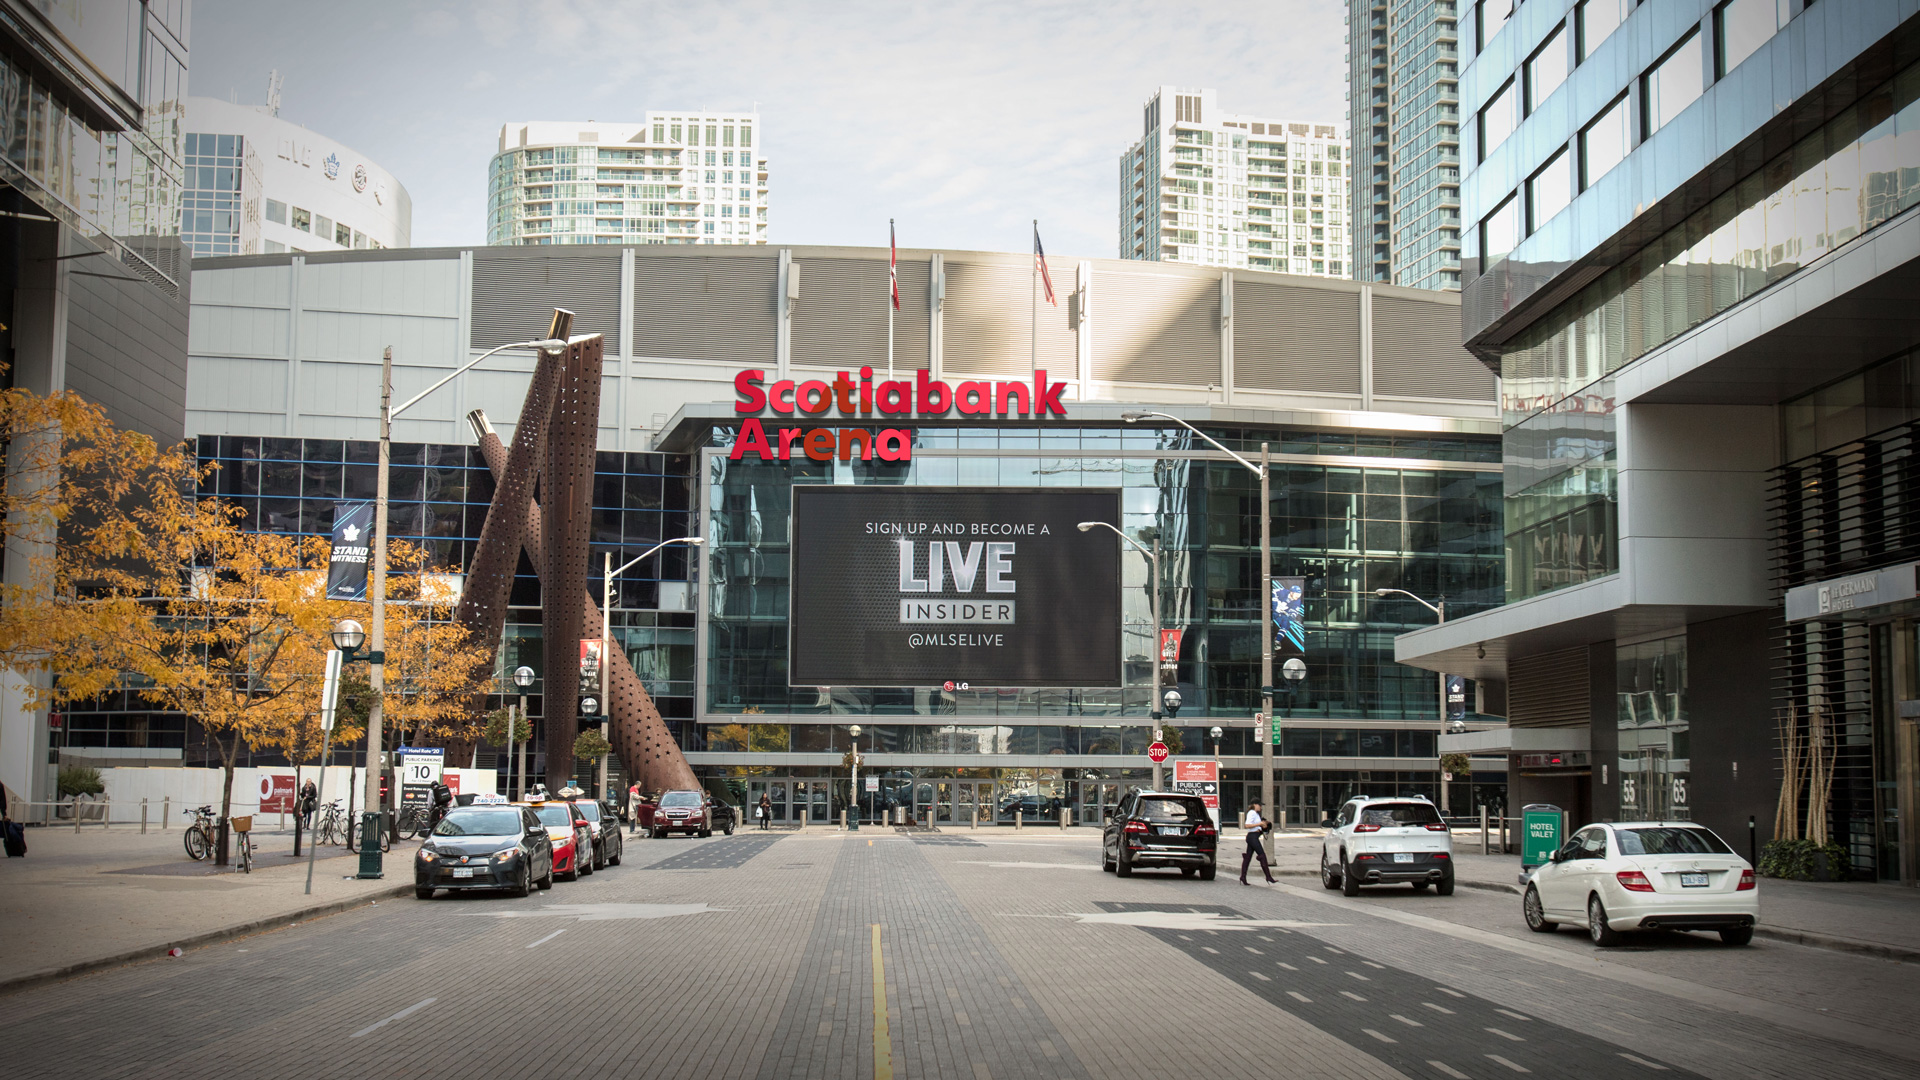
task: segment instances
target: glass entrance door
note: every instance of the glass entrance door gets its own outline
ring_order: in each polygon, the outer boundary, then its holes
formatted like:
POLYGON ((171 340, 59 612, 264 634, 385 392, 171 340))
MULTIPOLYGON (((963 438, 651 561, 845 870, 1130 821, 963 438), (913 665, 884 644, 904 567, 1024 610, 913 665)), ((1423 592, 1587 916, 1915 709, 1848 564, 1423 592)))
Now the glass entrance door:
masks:
POLYGON ((1320 806, 1320 786, 1318 782, 1308 783, 1285 783, 1283 787, 1282 804, 1286 812, 1286 824, 1291 827, 1317 827, 1323 818, 1320 806))
POLYGON ((1120 796, 1120 787, 1119 783, 1084 780, 1080 782, 1080 804, 1079 819, 1081 824, 1098 827, 1103 825, 1106 811, 1118 803, 1120 796))

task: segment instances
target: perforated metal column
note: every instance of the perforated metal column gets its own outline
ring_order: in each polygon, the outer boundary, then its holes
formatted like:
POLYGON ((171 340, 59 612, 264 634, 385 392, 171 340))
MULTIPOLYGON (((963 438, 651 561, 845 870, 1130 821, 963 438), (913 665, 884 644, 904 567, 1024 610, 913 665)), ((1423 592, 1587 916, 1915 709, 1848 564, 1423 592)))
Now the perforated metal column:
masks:
MULTIPOLYGON (((639 781, 643 791, 656 792, 699 788, 699 784, 647 691, 633 670, 623 649, 608 657, 611 694, 611 742, 630 776, 639 781)), ((546 563, 542 541, 544 521, 541 505, 536 499, 530 504, 522 533, 531 564, 544 576, 546 563)), ((495 434, 481 438, 479 449, 497 479, 508 465, 509 453, 495 434)), ((600 614, 598 606, 588 594, 584 604, 588 638, 598 633, 600 614)))
POLYGON ((547 787, 556 792, 571 781, 574 763, 572 745, 578 730, 579 640, 599 633, 585 630, 585 596, 593 471, 597 443, 602 372, 602 337, 594 334, 571 342, 555 397, 547 437, 541 489, 547 509, 541 528, 544 562, 542 599, 545 669, 543 700, 547 787))

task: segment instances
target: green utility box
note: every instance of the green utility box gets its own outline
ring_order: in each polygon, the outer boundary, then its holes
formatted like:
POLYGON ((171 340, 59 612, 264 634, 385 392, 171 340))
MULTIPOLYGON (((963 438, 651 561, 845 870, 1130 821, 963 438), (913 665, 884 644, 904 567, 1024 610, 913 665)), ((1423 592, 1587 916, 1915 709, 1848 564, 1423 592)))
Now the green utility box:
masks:
POLYGON ((1522 810, 1522 851, 1523 871, 1550 861, 1551 856, 1563 844, 1564 812, 1559 807, 1549 804, 1527 804, 1522 810))

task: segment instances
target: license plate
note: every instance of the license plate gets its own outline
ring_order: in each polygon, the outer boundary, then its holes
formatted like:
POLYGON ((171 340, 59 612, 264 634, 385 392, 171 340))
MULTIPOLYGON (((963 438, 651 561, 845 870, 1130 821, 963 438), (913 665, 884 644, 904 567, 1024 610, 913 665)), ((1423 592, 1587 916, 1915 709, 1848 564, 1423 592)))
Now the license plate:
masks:
POLYGON ((455 868, 452 873, 454 878, 472 878, 474 875, 474 870, 470 868, 455 868))
POLYGON ((1396 863, 1410 863, 1414 861, 1414 855, 1410 853, 1395 853, 1392 860, 1396 863))
POLYGON ((1709 875, 1703 871, 1698 873, 1681 873, 1680 882, 1683 887, 1707 887, 1709 883, 1709 875))
POLYGON ((1159 826, 1155 828, 1158 835, 1183 836, 1188 832, 1185 828, 1177 826, 1159 826))

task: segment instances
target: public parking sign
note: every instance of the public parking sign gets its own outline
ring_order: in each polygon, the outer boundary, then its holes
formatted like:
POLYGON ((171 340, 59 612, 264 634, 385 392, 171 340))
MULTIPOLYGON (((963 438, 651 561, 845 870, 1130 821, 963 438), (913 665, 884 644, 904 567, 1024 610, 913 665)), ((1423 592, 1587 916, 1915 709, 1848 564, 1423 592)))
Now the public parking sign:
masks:
POLYGON ((1169 756, 1169 748, 1162 742, 1156 741, 1150 745, 1147 752, 1150 760, 1157 765, 1164 762, 1169 756))
POLYGON ((440 781, 442 776, 445 752, 443 748, 400 747, 398 754, 400 765, 401 805, 426 805, 430 800, 431 785, 440 781))
POLYGON ((1201 796, 1217 828, 1219 821, 1220 800, 1219 795, 1219 762, 1211 760, 1182 760, 1174 764, 1173 791, 1201 796))

